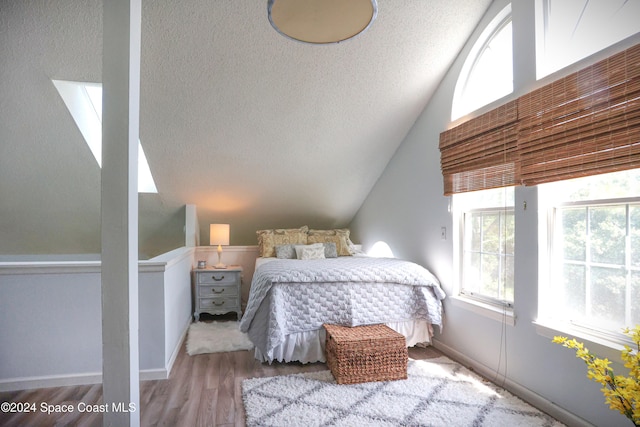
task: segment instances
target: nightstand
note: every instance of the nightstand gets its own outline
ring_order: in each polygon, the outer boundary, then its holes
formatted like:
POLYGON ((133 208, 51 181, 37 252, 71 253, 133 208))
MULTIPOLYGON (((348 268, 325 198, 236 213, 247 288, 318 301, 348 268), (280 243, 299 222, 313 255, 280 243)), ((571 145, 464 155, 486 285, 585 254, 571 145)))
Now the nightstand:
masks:
POLYGON ((242 315, 241 304, 241 289, 242 267, 238 266, 229 266, 224 269, 215 269, 211 267, 203 269, 193 269, 194 281, 194 289, 193 293, 194 301, 194 315, 195 321, 198 321, 201 313, 208 313, 214 315, 225 314, 231 312, 236 312, 240 321, 242 315))

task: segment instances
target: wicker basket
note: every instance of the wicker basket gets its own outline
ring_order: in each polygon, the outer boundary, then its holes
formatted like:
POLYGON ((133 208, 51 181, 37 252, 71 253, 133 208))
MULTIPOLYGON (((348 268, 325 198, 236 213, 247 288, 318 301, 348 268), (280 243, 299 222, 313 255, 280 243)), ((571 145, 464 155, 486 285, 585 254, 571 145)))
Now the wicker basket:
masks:
POLYGON ((408 354, 405 337, 384 325, 378 325, 351 327, 323 324, 326 331, 326 355, 327 363, 338 384, 350 384, 367 382, 406 379, 407 375, 408 354))

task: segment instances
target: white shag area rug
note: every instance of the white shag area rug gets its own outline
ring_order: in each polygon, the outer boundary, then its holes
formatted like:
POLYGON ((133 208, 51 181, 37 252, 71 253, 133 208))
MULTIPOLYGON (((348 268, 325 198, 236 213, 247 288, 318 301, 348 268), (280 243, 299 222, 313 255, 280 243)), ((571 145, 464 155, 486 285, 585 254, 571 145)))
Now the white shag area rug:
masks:
POLYGON ((190 325, 187 338, 187 354, 192 355, 208 353, 225 352, 243 350, 249 350, 253 348, 253 344, 245 333, 241 332, 239 328, 239 323, 234 321, 220 322, 212 321, 214 322, 197 322, 190 325))
POLYGON ((248 426, 430 426, 481 426, 492 427, 535 426, 556 427, 562 424, 499 387, 482 379, 459 364, 445 357, 423 360, 409 360, 408 379, 404 380, 346 385, 338 385, 329 371, 243 380, 242 393, 248 426))

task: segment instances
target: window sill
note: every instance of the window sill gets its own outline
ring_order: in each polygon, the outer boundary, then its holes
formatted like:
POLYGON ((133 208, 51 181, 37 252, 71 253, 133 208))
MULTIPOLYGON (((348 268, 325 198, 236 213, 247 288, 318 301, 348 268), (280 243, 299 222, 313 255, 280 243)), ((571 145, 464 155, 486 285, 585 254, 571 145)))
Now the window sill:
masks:
POLYGON ((605 358, 618 363, 624 363, 621 358, 621 352, 624 348, 624 344, 620 342, 615 341, 599 336, 591 330, 573 325, 551 321, 545 322, 539 320, 532 322, 536 329, 538 335, 551 339, 559 335, 577 339, 585 344, 589 351, 601 358, 605 358))
POLYGON ((451 296, 447 297, 452 303, 452 304, 480 315, 511 326, 515 326, 515 314, 511 308, 503 308, 484 303, 459 295, 457 296, 451 296))

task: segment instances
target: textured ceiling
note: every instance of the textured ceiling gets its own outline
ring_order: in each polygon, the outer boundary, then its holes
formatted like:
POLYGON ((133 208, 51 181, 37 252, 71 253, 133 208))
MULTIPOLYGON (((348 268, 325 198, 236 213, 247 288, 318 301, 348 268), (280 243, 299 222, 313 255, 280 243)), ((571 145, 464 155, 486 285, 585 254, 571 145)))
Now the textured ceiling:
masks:
MULTIPOLYGON (((203 231, 211 221, 231 223, 231 244, 255 244, 255 229, 294 226, 330 227, 348 225, 488 6, 490 0, 378 0, 378 18, 366 32, 341 44, 311 45, 292 41, 277 33, 268 22, 266 1, 224 0, 143 1, 140 137, 160 194, 140 197, 141 231, 153 235, 176 225, 183 204, 196 204, 203 231)), ((1 253, 40 252, 44 239, 69 240, 67 252, 93 251, 99 226, 99 168, 50 80, 101 81, 101 2, 93 0, 1 0, 0 5, 0 138, 0 239, 1 253)), ((157 236, 155 246, 172 245, 157 236)))

